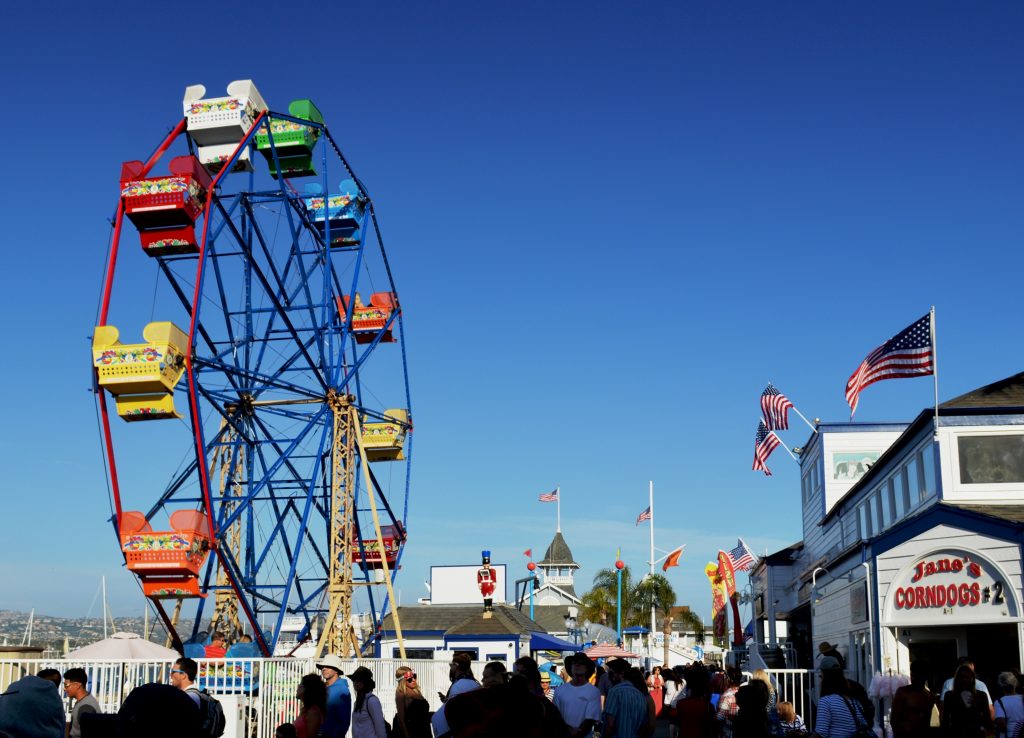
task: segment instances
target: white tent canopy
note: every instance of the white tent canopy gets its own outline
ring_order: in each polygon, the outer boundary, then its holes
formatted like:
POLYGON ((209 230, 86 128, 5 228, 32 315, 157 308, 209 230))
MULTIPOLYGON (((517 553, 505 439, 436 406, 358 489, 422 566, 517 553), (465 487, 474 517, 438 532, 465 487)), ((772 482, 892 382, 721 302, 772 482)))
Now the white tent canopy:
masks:
POLYGON ((86 659, 176 659, 181 656, 177 651, 149 641, 134 633, 126 632, 118 632, 107 638, 82 647, 68 653, 64 658, 77 660, 86 659))

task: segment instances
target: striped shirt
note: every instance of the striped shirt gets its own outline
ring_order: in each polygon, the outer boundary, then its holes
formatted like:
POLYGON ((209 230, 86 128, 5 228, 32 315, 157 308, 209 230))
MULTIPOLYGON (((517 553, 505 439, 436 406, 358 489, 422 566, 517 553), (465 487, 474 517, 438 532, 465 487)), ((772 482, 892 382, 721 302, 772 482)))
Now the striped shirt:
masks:
POLYGON ((847 698, 837 694, 833 694, 820 698, 818 705, 818 709, 814 728, 815 732, 824 738, 855 738, 858 724, 867 725, 861 706, 855 699, 847 698), (854 717, 856 713, 856 723, 854 717))
POLYGON ((629 682, 622 682, 611 687, 608 693, 604 709, 605 723, 607 727, 609 715, 615 718, 615 738, 638 738, 647 724, 648 716, 647 695, 641 692, 629 682))

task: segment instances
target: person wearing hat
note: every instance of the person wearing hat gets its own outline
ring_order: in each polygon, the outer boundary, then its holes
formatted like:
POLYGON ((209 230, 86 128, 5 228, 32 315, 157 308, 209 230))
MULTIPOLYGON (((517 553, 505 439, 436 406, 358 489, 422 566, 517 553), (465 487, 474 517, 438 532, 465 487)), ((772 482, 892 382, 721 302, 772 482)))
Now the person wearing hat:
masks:
POLYGON ((356 698, 352 718, 352 738, 387 738, 387 729, 380 700, 373 692, 376 685, 371 670, 364 665, 354 670, 350 676, 356 693, 356 698))
POLYGON ((558 687, 555 691, 553 700, 554 704, 559 710, 569 730, 569 738, 581 738, 591 735, 594 727, 599 723, 601 716, 601 697, 598 688, 588 682, 595 669, 593 661, 584 654, 580 653, 568 657, 564 660, 565 668, 571 679, 558 687))
MULTIPOLYGON (((824 641, 819 644, 819 652, 822 657, 833 657, 838 663, 840 669, 845 670, 846 666, 844 658, 835 645, 828 642, 828 641, 824 641)), ((824 669, 825 667, 819 667, 824 669)))
POLYGON ((327 687, 327 708, 322 730, 326 738, 344 738, 350 726, 352 711, 351 691, 347 681, 343 676, 343 664, 339 656, 330 654, 321 658, 316 664, 327 687))

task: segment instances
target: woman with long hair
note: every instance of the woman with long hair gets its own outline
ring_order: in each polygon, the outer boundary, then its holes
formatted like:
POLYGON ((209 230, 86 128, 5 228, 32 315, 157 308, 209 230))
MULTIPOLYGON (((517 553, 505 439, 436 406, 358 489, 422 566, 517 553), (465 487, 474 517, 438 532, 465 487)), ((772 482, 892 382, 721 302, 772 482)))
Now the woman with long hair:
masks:
POLYGON ((650 674, 647 679, 647 684, 649 693, 654 701, 656 715, 661 713, 663 705, 663 691, 665 684, 665 680, 661 673, 661 666, 654 666, 650 674))
POLYGON ((993 731, 992 707, 985 693, 977 690, 975 672, 968 665, 961 665, 955 674, 952 689, 944 695, 942 707, 941 724, 948 738, 977 738, 993 731))
POLYGON ((326 709, 327 696, 326 687, 318 674, 308 674, 303 676, 296 690, 296 697, 301 705, 299 715, 294 723, 297 738, 315 738, 320 731, 322 726, 326 709))
POLYGON ((680 738, 715 738, 721 733, 715 710, 710 701, 710 676, 707 670, 700 662, 690 667, 686 675, 688 692, 675 702, 675 713, 673 719, 675 731, 671 731, 680 738))
POLYGON ((768 703, 766 711, 769 715, 777 709, 778 694, 776 688, 771 679, 767 671, 763 669, 758 669, 753 671, 751 679, 764 683, 768 691, 768 703))
POLYGON ((356 694, 351 724, 351 738, 387 738, 387 732, 381 704, 379 699, 373 692, 375 684, 371 670, 365 667, 359 667, 350 675, 356 694))
POLYGON ((841 668, 828 668, 821 671, 821 693, 814 728, 814 735, 823 738, 854 738, 859 729, 868 728, 869 725, 859 701, 852 696, 849 684, 841 668))
POLYGON ((393 726, 394 732, 397 738, 431 738, 431 728, 429 704, 420 691, 417 674, 409 666, 401 666, 396 671, 396 682, 395 698, 397 710, 393 726))

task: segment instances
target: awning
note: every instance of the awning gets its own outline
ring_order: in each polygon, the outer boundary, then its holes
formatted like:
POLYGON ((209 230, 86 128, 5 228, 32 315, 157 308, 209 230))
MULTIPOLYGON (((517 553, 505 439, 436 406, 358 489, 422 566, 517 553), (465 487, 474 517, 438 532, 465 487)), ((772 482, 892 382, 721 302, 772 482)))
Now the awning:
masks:
POLYGON ((546 633, 538 632, 531 632, 530 651, 546 650, 559 651, 557 652, 572 651, 574 652, 582 650, 582 647, 571 642, 558 638, 546 633))

